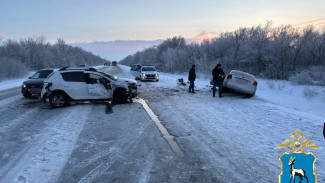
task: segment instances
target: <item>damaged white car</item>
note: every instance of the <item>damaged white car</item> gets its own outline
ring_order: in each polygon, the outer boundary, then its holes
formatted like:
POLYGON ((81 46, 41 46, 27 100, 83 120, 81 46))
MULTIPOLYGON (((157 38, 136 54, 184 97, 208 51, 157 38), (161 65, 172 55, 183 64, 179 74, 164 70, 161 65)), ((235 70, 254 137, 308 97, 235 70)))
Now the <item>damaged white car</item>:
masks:
POLYGON ((46 102, 47 97, 51 105, 56 108, 65 106, 71 101, 112 101, 116 103, 124 103, 128 101, 132 103, 132 98, 137 97, 137 81, 130 79, 120 79, 113 75, 106 73, 98 71, 93 68, 63 68, 51 74, 45 79, 43 88, 41 94, 43 101, 46 102))

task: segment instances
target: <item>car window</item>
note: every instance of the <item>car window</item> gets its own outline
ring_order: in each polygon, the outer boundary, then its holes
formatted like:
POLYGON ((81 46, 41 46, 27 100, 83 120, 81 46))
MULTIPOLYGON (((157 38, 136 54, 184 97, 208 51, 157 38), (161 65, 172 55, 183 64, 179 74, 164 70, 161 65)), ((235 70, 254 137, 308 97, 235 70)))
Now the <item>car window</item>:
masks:
POLYGON ((61 73, 63 80, 69 82, 85 82, 85 80, 84 73, 82 72, 64 72, 66 73, 61 73))
POLYGON ((103 74, 111 79, 115 81, 118 80, 118 77, 107 73, 101 72, 99 73, 103 74))
POLYGON ((49 74, 50 75, 53 71, 51 70, 43 70, 41 71, 37 71, 32 77, 32 79, 47 78, 49 74))
POLYGON ((85 74, 86 78, 86 82, 89 83, 101 83, 103 80, 105 83, 109 83, 111 82, 107 79, 99 75, 90 73, 88 74, 89 73, 85 74))
POLYGON ((142 71, 156 71, 155 67, 142 67, 142 71))
POLYGON ((135 71, 139 71, 141 67, 140 65, 133 65, 131 70, 135 71))

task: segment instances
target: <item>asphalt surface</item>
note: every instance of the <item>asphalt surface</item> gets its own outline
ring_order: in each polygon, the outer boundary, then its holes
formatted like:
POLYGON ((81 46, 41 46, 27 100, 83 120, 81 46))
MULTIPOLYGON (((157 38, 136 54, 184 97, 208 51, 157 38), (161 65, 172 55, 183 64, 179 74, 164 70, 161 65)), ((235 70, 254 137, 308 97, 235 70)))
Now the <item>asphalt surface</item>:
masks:
MULTIPOLYGON (((111 113, 107 113, 107 102, 98 102, 74 103, 64 108, 54 109, 47 103, 43 103, 37 96, 30 98, 24 98, 20 93, 19 88, 2 92, 0 103, 0 182, 9 183, 62 183, 78 182, 82 183, 131 182, 178 182, 182 183, 195 182, 276 182, 280 169, 278 160, 279 152, 274 150, 277 140, 284 135, 280 130, 285 126, 293 129, 304 124, 311 124, 311 118, 298 114, 294 111, 281 111, 277 106, 256 98, 248 100, 236 95, 225 97, 221 100, 213 98, 208 91, 199 91, 195 94, 188 93, 186 88, 171 88, 163 87, 161 82, 141 82, 142 86, 138 88, 139 98, 144 99, 154 114, 159 117, 159 122, 165 128, 157 127, 157 124, 140 103, 135 102, 126 104, 114 105, 111 113), (182 155, 177 154, 167 139, 171 137, 182 151, 182 155), (169 132, 170 136, 163 136, 164 128, 169 132), (272 139, 265 139, 265 136, 273 136, 277 137, 272 139), (233 104, 241 106, 236 108, 233 104), (278 130, 269 130, 274 128, 278 130)), ((109 72, 125 77, 130 75, 118 67, 107 67, 112 68, 109 72)), ((305 129, 311 131, 315 128, 311 126, 305 129)), ((325 181, 320 173, 320 182, 325 181)), ((321 164, 324 160, 320 159, 316 161, 321 164)))
MULTIPOLYGON (((198 154, 187 152, 186 157, 178 157, 140 103, 131 103, 113 106, 113 112, 109 114, 105 113, 107 106, 106 102, 92 103, 74 103, 66 108, 54 109, 47 103, 43 104, 39 97, 25 98, 20 94, 19 87, 2 92, 3 102, 16 95, 13 100, 0 104, 0 140, 0 182, 30 182, 34 183, 41 182, 130 182, 218 182, 215 172, 207 169, 202 166, 208 162, 198 154)), ((139 96, 145 99, 144 93, 145 87, 139 87, 139 96)), ((115 75, 121 71, 117 68, 115 75)), ((125 72, 120 75, 127 75, 125 72)))
POLYGON ((15 96, 21 93, 21 87, 17 87, 9 89, 1 91, 0 92, 0 100, 2 100, 10 97, 15 96))

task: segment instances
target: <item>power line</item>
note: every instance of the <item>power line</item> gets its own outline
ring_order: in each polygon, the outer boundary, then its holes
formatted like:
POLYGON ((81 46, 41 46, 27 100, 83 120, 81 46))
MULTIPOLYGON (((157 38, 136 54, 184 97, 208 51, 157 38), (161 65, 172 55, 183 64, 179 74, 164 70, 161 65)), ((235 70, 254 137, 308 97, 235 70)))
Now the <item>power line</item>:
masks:
POLYGON ((294 25, 292 26, 297 26, 309 23, 316 22, 317 21, 324 20, 325 18, 320 18, 322 19, 311 20, 313 21, 304 22, 299 24, 294 25))

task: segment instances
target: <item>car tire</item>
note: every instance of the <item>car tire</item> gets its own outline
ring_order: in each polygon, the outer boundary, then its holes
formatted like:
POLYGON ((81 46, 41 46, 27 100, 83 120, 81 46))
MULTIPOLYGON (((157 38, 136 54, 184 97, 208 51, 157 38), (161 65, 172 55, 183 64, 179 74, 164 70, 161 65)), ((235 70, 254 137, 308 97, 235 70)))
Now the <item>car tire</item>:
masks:
POLYGON ((114 103, 119 104, 126 103, 128 98, 127 93, 125 89, 119 88, 120 89, 116 89, 114 92, 113 99, 114 103))
POLYGON ((23 92, 23 96, 26 98, 28 98, 32 96, 32 94, 28 92, 24 93, 23 92))
POLYGON ((231 89, 227 88, 228 87, 223 87, 222 89, 222 93, 227 93, 231 92, 231 89))
POLYGON ((245 96, 246 98, 250 98, 254 96, 256 94, 246 94, 245 96))
POLYGON ((156 80, 157 83, 159 80, 156 80))
POLYGON ((49 97, 49 101, 52 107, 53 106, 55 108, 59 108, 64 107, 68 104, 68 100, 66 95, 62 93, 57 92, 52 94, 49 97))

